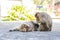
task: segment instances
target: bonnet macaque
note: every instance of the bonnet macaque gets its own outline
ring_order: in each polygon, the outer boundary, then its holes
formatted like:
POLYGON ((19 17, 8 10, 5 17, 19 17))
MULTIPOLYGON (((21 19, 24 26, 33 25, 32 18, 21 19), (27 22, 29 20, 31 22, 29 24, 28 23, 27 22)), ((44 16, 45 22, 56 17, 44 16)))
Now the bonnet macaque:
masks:
POLYGON ((52 19, 47 13, 43 12, 36 12, 35 16, 36 18, 36 20, 39 25, 38 31, 51 31, 52 29, 52 19))
POLYGON ((13 29, 14 30, 9 30, 10 32, 15 31, 26 32, 38 31, 37 30, 37 28, 40 26, 38 24, 33 22, 32 20, 31 22, 29 22, 26 24, 20 24, 22 25, 18 27, 13 29), (31 24, 28 24, 29 23, 31 24))

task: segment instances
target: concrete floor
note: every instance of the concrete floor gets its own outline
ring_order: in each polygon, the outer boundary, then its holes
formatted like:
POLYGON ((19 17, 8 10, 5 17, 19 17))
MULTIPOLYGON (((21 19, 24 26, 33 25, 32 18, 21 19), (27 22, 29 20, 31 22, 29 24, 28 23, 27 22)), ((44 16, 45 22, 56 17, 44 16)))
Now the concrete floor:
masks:
POLYGON ((0 40, 60 40, 60 21, 53 20, 53 22, 52 31, 50 32, 39 32, 41 31, 33 32, 20 32, 16 31, 14 32, 9 32, 9 28, 10 29, 21 24, 21 22, 0 22, 0 40))

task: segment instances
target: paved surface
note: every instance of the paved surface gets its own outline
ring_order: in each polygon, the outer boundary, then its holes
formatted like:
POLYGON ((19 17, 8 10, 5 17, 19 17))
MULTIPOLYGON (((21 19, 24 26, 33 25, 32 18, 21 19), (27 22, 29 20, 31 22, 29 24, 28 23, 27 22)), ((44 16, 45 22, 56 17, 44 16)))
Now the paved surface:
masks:
POLYGON ((38 32, 40 31, 34 32, 19 32, 17 31, 13 32, 9 32, 9 28, 10 29, 21 24, 20 22, 0 22, 0 40, 60 40, 60 22, 53 22, 53 24, 52 31, 50 32, 38 32))

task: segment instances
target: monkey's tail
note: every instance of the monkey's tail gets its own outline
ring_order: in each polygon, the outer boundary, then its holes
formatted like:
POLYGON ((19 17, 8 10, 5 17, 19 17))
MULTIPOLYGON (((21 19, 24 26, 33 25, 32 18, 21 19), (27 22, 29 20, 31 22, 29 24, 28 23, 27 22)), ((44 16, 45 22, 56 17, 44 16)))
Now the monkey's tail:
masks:
POLYGON ((9 32, 17 31, 21 31, 17 29, 13 29, 15 30, 9 30, 9 32))

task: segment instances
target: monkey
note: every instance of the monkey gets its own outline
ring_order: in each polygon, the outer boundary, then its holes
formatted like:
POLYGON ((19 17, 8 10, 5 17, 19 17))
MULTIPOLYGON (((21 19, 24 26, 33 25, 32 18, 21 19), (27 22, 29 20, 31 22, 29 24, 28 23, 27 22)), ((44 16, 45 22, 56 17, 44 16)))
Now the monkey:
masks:
POLYGON ((23 24, 18 28, 16 28, 12 30, 10 30, 10 32, 15 31, 27 32, 28 32, 29 26, 25 24, 23 24))
POLYGON ((60 5, 60 1, 59 1, 54 4, 56 6, 60 5))
POLYGON ((35 16, 36 18, 37 23, 39 24, 39 28, 36 30, 41 31, 51 31, 52 29, 52 19, 47 13, 43 12, 36 12, 35 16))
POLYGON ((54 3, 54 9, 56 10, 55 13, 56 16, 60 16, 60 1, 58 1, 54 3))
POLYGON ((37 28, 40 26, 38 24, 33 22, 34 21, 31 21, 32 27, 30 27, 25 24, 22 25, 20 29, 21 31, 28 32, 37 31, 37 28), (25 28, 25 29, 24 30, 24 28, 25 28))
POLYGON ((29 32, 34 31, 34 28, 32 27, 27 26, 29 25, 23 24, 22 23, 20 30, 22 32, 29 32))
POLYGON ((37 31, 37 28, 40 26, 38 24, 33 22, 34 21, 29 21, 31 22, 27 22, 31 24, 21 24, 21 26, 19 26, 19 27, 12 30, 9 30, 10 32, 15 31, 26 32, 30 32, 37 31), (29 26, 28 27, 28 25, 29 25, 29 26), (31 28, 31 26, 32 26, 32 27, 31 28))
POLYGON ((22 24, 20 30, 20 31, 25 32, 27 32, 29 28, 26 24, 22 24))
POLYGON ((46 25, 46 23, 42 23, 38 26, 40 27, 36 30, 41 31, 48 31, 49 30, 46 25))

